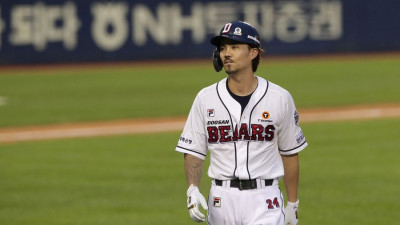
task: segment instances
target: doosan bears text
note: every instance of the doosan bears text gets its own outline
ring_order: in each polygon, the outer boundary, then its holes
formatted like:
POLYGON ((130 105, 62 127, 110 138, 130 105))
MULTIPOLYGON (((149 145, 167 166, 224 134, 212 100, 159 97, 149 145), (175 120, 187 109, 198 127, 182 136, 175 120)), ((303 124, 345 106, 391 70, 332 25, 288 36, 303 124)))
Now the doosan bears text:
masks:
POLYGON ((208 143, 212 144, 213 143, 220 143, 242 141, 272 141, 275 135, 275 126, 271 125, 264 126, 260 124, 251 124, 250 126, 246 123, 242 123, 239 128, 236 126, 232 133, 232 126, 228 125, 218 126, 207 126, 208 136, 208 143), (251 131, 251 135, 249 135, 249 127, 251 131))

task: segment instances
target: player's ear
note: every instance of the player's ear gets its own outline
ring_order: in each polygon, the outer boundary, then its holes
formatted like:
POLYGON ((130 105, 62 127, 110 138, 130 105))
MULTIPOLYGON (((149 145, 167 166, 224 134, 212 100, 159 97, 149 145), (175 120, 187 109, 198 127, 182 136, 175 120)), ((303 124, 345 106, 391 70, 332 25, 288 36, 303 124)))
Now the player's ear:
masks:
POLYGON ((260 53, 258 48, 250 48, 250 56, 252 60, 256 58, 258 55, 260 53))
POLYGON ((264 54, 264 50, 260 48, 257 48, 258 52, 256 56, 252 61, 252 66, 253 72, 256 72, 259 64, 262 59, 262 58, 264 54))
POLYGON ((216 48, 213 53, 213 65, 216 72, 220 72, 222 70, 223 66, 223 64, 220 57, 220 52, 218 48, 216 48))

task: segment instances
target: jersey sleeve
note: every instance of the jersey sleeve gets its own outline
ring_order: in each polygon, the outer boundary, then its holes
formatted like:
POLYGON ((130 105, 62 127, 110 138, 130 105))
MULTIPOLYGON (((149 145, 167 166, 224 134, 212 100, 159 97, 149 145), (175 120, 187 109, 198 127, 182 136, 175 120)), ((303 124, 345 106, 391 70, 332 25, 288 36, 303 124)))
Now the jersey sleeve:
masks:
POLYGON ((284 98, 283 111, 284 109, 283 118, 278 135, 278 147, 281 155, 290 155, 298 153, 302 150, 308 145, 304 135, 299 125, 299 115, 296 109, 294 101, 292 97, 289 92, 285 92, 284 98))
POLYGON ((201 109, 201 100, 198 94, 195 99, 191 109, 183 131, 179 139, 176 149, 176 151, 193 155, 204 160, 206 156, 207 150, 206 136, 203 115, 201 109))

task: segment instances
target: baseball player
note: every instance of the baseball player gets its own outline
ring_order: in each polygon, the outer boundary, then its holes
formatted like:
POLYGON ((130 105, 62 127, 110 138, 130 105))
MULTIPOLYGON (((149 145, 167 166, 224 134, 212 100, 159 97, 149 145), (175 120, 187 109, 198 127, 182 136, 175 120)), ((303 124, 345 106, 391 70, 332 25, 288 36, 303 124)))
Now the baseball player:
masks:
POLYGON ((273 225, 292 224, 297 224, 299 166, 298 153, 306 147, 307 143, 298 122, 299 118, 294 102, 289 92, 277 85, 258 76, 254 75, 263 54, 258 33, 249 23, 238 21, 234 21, 224 25, 219 34, 211 39, 211 44, 216 46, 213 63, 217 72, 224 68, 228 76, 220 81, 200 91, 195 99, 182 134, 175 150, 184 154, 184 162, 188 187, 187 194, 187 205, 190 216, 194 221, 201 222, 207 220, 208 224, 215 225, 242 225, 269 224, 273 225), (208 176, 212 178, 212 183, 207 204, 206 200, 199 190, 204 160, 208 149, 210 153, 210 165, 208 169, 208 176), (283 177, 287 195, 287 204, 285 208, 283 197, 278 185, 279 180, 283 177), (200 206, 209 212, 206 217, 200 210, 200 206))

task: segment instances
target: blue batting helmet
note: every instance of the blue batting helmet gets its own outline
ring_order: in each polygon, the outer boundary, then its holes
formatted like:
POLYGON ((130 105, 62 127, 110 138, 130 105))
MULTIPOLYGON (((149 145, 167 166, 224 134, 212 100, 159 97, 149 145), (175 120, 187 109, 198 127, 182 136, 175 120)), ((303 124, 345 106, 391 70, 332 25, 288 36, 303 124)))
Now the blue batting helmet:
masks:
POLYGON ((239 21, 236 21, 225 24, 224 26, 221 30, 219 35, 212 38, 210 43, 218 47, 219 46, 222 39, 225 38, 233 40, 242 43, 250 44, 259 47, 261 46, 260 39, 259 35, 256 29, 248 23, 247 22, 239 21))

